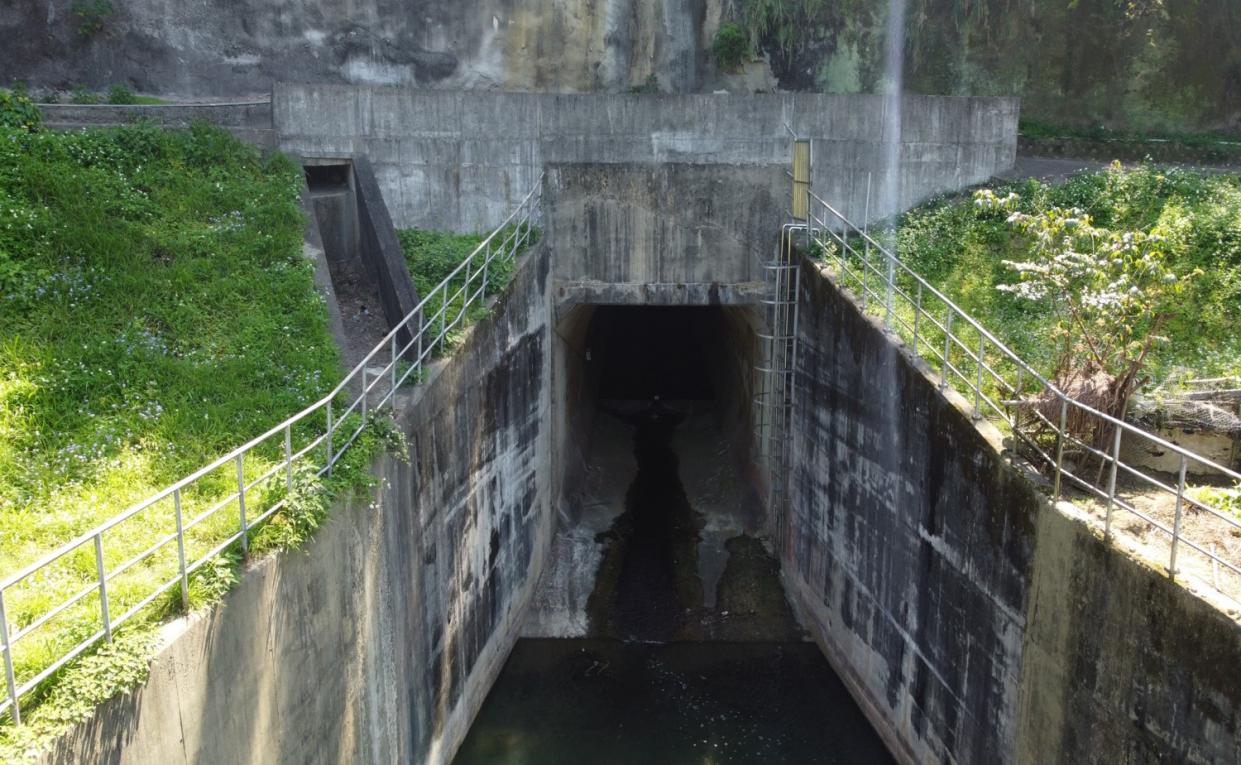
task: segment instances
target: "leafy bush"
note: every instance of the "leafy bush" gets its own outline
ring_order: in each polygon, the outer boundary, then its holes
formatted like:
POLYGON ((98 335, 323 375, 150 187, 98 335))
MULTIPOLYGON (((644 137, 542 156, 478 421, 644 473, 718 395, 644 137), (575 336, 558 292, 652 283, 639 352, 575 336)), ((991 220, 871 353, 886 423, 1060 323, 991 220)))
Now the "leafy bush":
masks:
POLYGON ((1221 512, 1230 513, 1241 520, 1241 483, 1230 489, 1213 487, 1197 489, 1194 493, 1197 500, 1208 504, 1221 512))
POLYGON ((101 103, 103 99, 100 94, 91 91, 84 86, 79 85, 73 88, 70 95, 70 103, 78 105, 92 105, 101 103))
POLYGON ((24 92, 4 90, 0 90, 0 128, 10 128, 32 132, 36 131, 42 126, 42 115, 38 108, 24 92))
POLYGON ((138 103, 137 97, 127 86, 120 84, 115 84, 108 90, 107 103, 117 105, 130 105, 138 103))
POLYGON ((730 22, 722 23, 712 42, 712 53, 718 68, 724 72, 736 72, 749 54, 749 45, 746 35, 738 24, 730 22))
POLYGON ((1080 208, 1051 207, 1031 214, 1017 210, 1021 198, 1014 192, 1001 196, 986 188, 975 193, 975 205, 981 210, 1011 212, 1006 222, 1025 235, 1028 251, 1023 260, 1002 260, 1003 265, 1016 272, 1016 282, 997 285, 997 289, 1046 306, 1055 319, 1046 342, 1062 344, 1050 373, 1061 388, 1069 391, 1071 381, 1091 379, 1101 371, 1107 381, 1105 412, 1123 418, 1132 391, 1139 383, 1149 355, 1157 343, 1168 340, 1160 334, 1166 323, 1183 309, 1180 301, 1191 279, 1202 273, 1197 269, 1176 268, 1169 263, 1168 241, 1177 231, 1158 226, 1150 230, 1114 231, 1095 225, 1090 215, 1080 208))
POLYGON ((102 30, 110 18, 114 15, 115 10, 110 0, 75 0, 71 7, 71 12, 78 20, 78 33, 81 38, 88 38, 94 36, 102 30))
MULTIPOLYGON (((1016 211, 1032 216, 1056 208, 1082 208, 1096 227, 1119 231, 1149 231, 1157 227, 1168 234, 1164 247, 1166 265, 1178 274, 1202 271, 1178 298, 1179 310, 1167 318, 1160 333, 1169 339, 1151 349, 1146 366, 1155 384, 1179 367, 1190 367, 1203 377, 1241 374, 1241 336, 1235 330, 1236 316, 1241 315, 1241 175, 1202 173, 1147 164, 1127 169, 1115 166, 1103 171, 1081 174, 1056 187, 1033 180, 1001 184, 993 188, 995 195, 1017 194, 1016 211)), ((1013 282, 1015 274, 1003 261, 1028 261, 1029 240, 1007 222, 1008 211, 978 208, 966 196, 954 195, 927 203, 903 215, 898 222, 897 245, 900 258, 951 297, 1019 353, 1049 375, 1056 366, 1060 344, 1050 341, 1057 319, 1049 305, 995 289, 997 285, 1013 282)))

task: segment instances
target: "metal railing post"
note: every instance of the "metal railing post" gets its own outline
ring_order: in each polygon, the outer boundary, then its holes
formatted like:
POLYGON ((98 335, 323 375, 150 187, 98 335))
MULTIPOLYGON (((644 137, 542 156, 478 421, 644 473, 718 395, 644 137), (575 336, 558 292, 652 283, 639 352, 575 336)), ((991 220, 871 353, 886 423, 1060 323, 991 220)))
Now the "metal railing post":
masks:
POLYGON ((913 338, 913 351, 916 358, 920 358, 919 343, 919 338, 922 309, 923 288, 921 282, 919 282, 917 291, 914 317, 913 338))
POLYGON ((890 329, 892 322, 894 295, 895 263, 895 256, 893 251, 896 246, 896 235, 894 228, 890 245, 892 249, 884 251, 886 264, 886 294, 885 315, 884 324, 886 329, 890 329))
POLYGON ((1068 401, 1062 398, 1059 422, 1057 433, 1056 461, 1054 479, 1053 502, 1059 501, 1062 489, 1062 470, 1064 447, 1066 438, 1065 433, 1067 425, 1067 415, 1068 401))
POLYGON ((112 640, 112 634, 108 603, 106 577, 101 533, 95 533, 94 541, 97 575, 99 588, 102 622, 106 638, 110 643, 112 640))
POLYGON ((179 488, 173 491, 174 511, 176 526, 181 597, 183 611, 189 612, 189 593, 187 564, 183 523, 181 492, 179 488))
POLYGON ((326 463, 326 472, 330 476, 332 471, 333 459, 333 412, 332 401, 329 399, 326 406, 326 432, 324 441, 325 445, 326 463))
POLYGON ((1183 503, 1185 490, 1187 466, 1187 458, 1182 454, 1180 460, 1174 522, 1170 554, 1169 575, 1174 578, 1177 572, 1176 563, 1178 546, 1183 514, 1183 503))
POLYGON ((1112 512, 1115 500, 1116 487, 1122 428, 1117 424, 1114 428, 1115 432, 1111 467, 1108 486, 1108 498, 1105 516, 1105 538, 1110 538, 1110 531, 1112 512))
MULTIPOLYGON (((415 383, 419 383, 421 379, 424 350, 424 328, 420 325, 416 340, 417 355, 414 364, 415 383)), ((395 410, 395 399, 392 406, 395 410)))
MULTIPOLYGON (((870 249, 869 224, 869 214, 871 198, 872 174, 868 172, 862 231, 863 239, 863 263, 862 267, 863 287, 862 291, 863 297, 863 312, 865 313, 868 307, 869 297, 869 253, 870 249)), ((843 233, 848 234, 848 225, 843 228, 843 233)))
POLYGON ((448 280, 446 280, 439 285, 441 289, 440 326, 439 339, 439 347, 442 354, 446 338, 446 327, 448 308, 447 302, 449 293, 448 287, 448 280))
MULTIPOLYGON (((392 395, 395 397, 398 384, 397 346, 396 333, 394 333, 390 340, 391 375, 390 373, 392 395)), ((420 323, 419 331, 421 332, 422 328, 420 323)))
POLYGON ((243 556, 248 555, 248 528, 246 516, 245 499, 244 458, 244 451, 236 457, 236 467, 238 490, 240 543, 243 556))
MULTIPOLYGON (((486 292, 489 276, 489 265, 491 258, 491 246, 489 242, 487 246, 483 263, 483 269, 481 294, 484 299, 486 298, 486 292)), ((516 244, 517 236, 514 236, 514 247, 516 244)))
POLYGON ((367 367, 363 367, 362 372, 362 385, 360 407, 361 416, 365 420, 367 413, 367 403, 369 391, 368 390, 369 382, 368 378, 369 376, 367 367))
POLYGON ((286 468, 286 488, 288 493, 291 494, 293 490, 293 461, 291 431, 291 423, 286 423, 284 430, 284 449, 286 468))
POLYGON ((980 340, 978 353, 974 402, 974 411, 972 416, 976 420, 981 419, 983 415, 981 408, 981 389, 983 382, 983 374, 986 343, 986 336, 980 332, 980 340))
POLYGON ((1022 392, 1024 385, 1024 367, 1018 365, 1017 370, 1016 383, 1013 391, 1015 406, 1009 406, 1005 408, 1008 412, 1010 425, 1016 434, 1018 427, 1018 421, 1022 397, 1022 392))
POLYGON ((949 382, 950 367, 951 331, 954 313, 951 305, 948 305, 944 328, 945 337, 944 342, 944 351, 940 385, 940 389, 941 393, 945 391, 949 382))
POLYGON ((20 725, 21 721, 19 701, 17 692, 12 645, 10 641, 7 617, 4 600, 4 591, 0 588, 0 641, 5 654, 5 671, 12 718, 14 723, 20 725))

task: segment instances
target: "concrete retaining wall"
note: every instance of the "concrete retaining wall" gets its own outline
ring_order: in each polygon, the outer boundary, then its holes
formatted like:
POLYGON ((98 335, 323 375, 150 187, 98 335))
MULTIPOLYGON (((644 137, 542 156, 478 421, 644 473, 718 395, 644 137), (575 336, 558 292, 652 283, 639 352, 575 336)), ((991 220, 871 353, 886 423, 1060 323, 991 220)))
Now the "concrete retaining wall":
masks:
POLYGON ((450 760, 509 651, 541 568, 551 536, 550 332, 547 324, 549 265, 545 248, 529 254, 490 318, 477 325, 470 343, 418 390, 401 423, 411 442, 408 465, 384 456, 374 467, 380 484, 369 501, 342 503, 307 547, 257 563, 220 607, 185 624, 184 632, 161 652, 144 687, 104 704, 92 719, 62 738, 45 763, 291 763, 295 762, 442 763, 450 760))
POLYGON ((1233 621, 1162 574, 1100 539, 1069 504, 1054 508, 1000 457, 998 432, 972 422, 962 401, 946 399, 920 365, 852 305, 814 265, 803 264, 800 312, 799 386, 794 408, 791 503, 782 552, 786 584, 806 623, 898 757, 906 762, 1031 763, 1241 762, 1241 630, 1233 621))
POLYGON ((43 104, 39 106, 46 124, 49 128, 62 130, 146 122, 173 128, 186 128, 196 121, 204 121, 224 128, 237 137, 265 150, 275 148, 276 143, 272 127, 272 107, 268 99, 226 103, 134 105, 90 104, 43 104))
MULTIPOLYGON (((864 208, 867 174, 873 174, 872 211, 876 218, 888 212, 883 178, 885 142, 891 137, 885 118, 886 99, 880 96, 799 94, 699 95, 558 94, 430 91, 386 87, 278 84, 273 93, 273 122, 283 150, 308 157, 343 158, 362 152, 370 157, 396 225, 480 231, 499 222, 529 190, 547 163, 673 163, 787 167, 791 161, 790 130, 813 141, 815 190, 859 218, 864 208)), ((1016 156, 1017 99, 908 96, 902 100, 901 194, 897 203, 902 209, 939 192, 982 181, 1011 166, 1016 156)))

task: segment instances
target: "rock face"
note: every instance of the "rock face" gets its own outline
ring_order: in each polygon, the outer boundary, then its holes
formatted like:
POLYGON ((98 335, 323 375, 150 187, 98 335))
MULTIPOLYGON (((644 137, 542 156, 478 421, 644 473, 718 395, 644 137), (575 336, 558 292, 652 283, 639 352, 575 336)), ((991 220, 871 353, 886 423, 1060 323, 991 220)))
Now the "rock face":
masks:
MULTIPOLYGON (((179 96, 233 96, 267 92, 275 81, 566 92, 644 90, 670 92, 785 90, 839 93, 874 92, 885 88, 884 53, 888 0, 843 0, 837 4, 799 0, 322 0, 194 0, 9 0, 0 19, 0 38, 5 40, 3 80, 23 80, 36 87, 107 86, 121 82, 138 91, 179 96), (724 20, 740 24, 758 56, 735 73, 718 72, 709 49, 724 20)), ((1233 39, 1241 23, 1241 4, 1231 0, 1172 4, 1091 0, 1069 3, 1015 3, 1011 0, 908 0, 903 82, 911 92, 956 95, 1017 95, 1023 97, 1023 118, 1128 128, 1241 129, 1241 49, 1233 39)))
POLYGON ((5 55, 9 76, 40 86, 67 87, 74 83, 97 87, 123 82, 136 90, 186 96, 233 95, 267 91, 273 81, 345 82, 436 87, 563 91, 615 91, 641 86, 681 92, 701 90, 708 58, 704 53, 719 17, 718 0, 604 0, 597 2, 550 0, 312 0, 303 4, 277 0, 207 0, 190 4, 158 0, 129 0, 96 6, 98 13, 79 13, 71 0, 21 0, 0 19, 0 35, 14 44, 5 55))

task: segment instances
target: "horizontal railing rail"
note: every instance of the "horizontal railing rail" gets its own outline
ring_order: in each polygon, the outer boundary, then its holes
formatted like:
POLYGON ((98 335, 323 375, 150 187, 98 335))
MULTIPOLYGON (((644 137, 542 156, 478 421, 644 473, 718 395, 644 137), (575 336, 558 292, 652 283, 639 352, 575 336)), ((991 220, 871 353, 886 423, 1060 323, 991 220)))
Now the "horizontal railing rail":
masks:
POLYGON ((903 336, 916 356, 939 370, 941 391, 951 385, 972 401, 974 417, 995 419, 1013 434, 1013 455, 1019 440, 1032 464, 1049 472, 1053 499, 1061 498, 1066 481, 1104 503, 1104 536, 1112 537, 1116 508, 1128 512, 1169 539, 1168 574, 1176 577, 1179 548, 1186 547, 1203 556, 1211 586, 1223 592, 1217 577, 1222 566, 1226 576, 1241 576, 1241 556, 1221 556, 1213 544, 1186 532, 1187 513, 1204 515, 1225 535, 1241 529, 1241 518, 1193 494, 1189 474, 1210 474, 1241 483, 1241 473, 1073 397, 1055 385, 947 296, 904 263, 887 247, 811 191, 806 228, 807 240, 830 260, 842 285, 854 291, 864 313, 881 313, 885 327, 903 336), (1144 450, 1169 455, 1176 464, 1175 479, 1165 480, 1126 461, 1125 455, 1144 450), (1171 503, 1167 519, 1156 518, 1161 496, 1171 503), (1121 478, 1139 490, 1127 499, 1117 481, 1121 478), (1103 444, 1081 436, 1090 431, 1103 436, 1103 444), (1086 475, 1093 464, 1095 476, 1086 475), (1077 464, 1066 458, 1071 452, 1077 464))
POLYGON ((14 722, 21 723, 21 699, 67 664, 100 641, 112 639, 114 631, 165 594, 178 587, 183 610, 189 605, 191 575, 234 544, 246 555, 252 531, 286 506, 293 491, 295 470, 308 462, 317 476, 327 475, 367 427, 368 417, 394 402, 397 391, 411 379, 418 383, 425 364, 448 343, 452 332, 467 322, 470 309, 486 303, 493 262, 513 261, 531 241, 539 210, 542 176, 505 220, 411 310, 322 398, 256 437, 35 560, 0 579, 0 649, 4 657, 6 696, 0 699, 0 715, 9 714, 14 722), (50 605, 13 632, 5 596, 25 586, 37 589, 41 576, 50 580, 66 574, 49 570, 61 560, 90 567, 94 577, 65 600, 50 605), (88 636, 68 638, 63 646, 54 646, 50 658, 23 672, 17 660, 20 642, 55 626, 56 620, 86 607, 86 600, 97 600, 88 636), (151 545, 109 569, 106 556, 107 533, 128 522, 153 524, 170 530, 152 533, 151 545), (235 488, 186 519, 185 511, 200 483, 230 481, 235 488), (133 584, 124 581, 125 574, 144 565, 166 571, 168 576, 151 590, 135 592, 133 584), (271 463, 256 474, 248 474, 246 458, 253 455, 271 463), (264 491, 284 492, 282 496, 263 505, 264 491), (126 597, 112 595, 110 586, 125 589, 126 597), (167 513, 162 519, 147 517, 156 509, 167 513), (126 608, 118 617, 111 614, 115 607, 126 608), (206 532, 195 537, 191 532, 202 527, 206 532))

